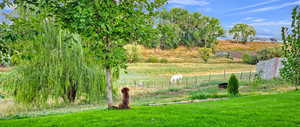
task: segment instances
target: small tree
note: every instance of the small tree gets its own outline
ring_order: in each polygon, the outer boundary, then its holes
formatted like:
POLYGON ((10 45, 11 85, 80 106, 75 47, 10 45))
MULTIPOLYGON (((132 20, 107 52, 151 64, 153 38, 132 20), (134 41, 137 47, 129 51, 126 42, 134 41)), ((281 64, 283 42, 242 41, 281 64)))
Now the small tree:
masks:
POLYGON ((227 90, 228 90, 228 94, 235 96, 239 94, 239 82, 235 75, 233 73, 230 77, 227 90))
POLYGON ((246 43, 250 38, 255 36, 256 35, 256 31, 255 28, 249 25, 245 24, 236 24, 230 31, 229 29, 229 33, 233 35, 233 39, 239 42, 241 42, 246 43))
POLYGON ((295 86, 297 91, 297 86, 300 85, 300 7, 298 6, 294 8, 292 14, 293 15, 292 18, 291 31, 289 31, 289 29, 285 27, 282 28, 282 39, 284 43, 283 48, 282 46, 283 52, 283 57, 287 58, 283 62, 284 67, 282 68, 280 72, 282 77, 288 81, 292 82, 295 86))
POLYGON ((143 48, 141 45, 133 44, 129 44, 123 47, 126 49, 126 50, 128 58, 128 61, 131 63, 138 62, 140 59, 140 55, 143 48))
POLYGON ((200 56, 205 63, 207 63, 209 58, 212 54, 212 49, 210 48, 199 48, 199 52, 200 56))

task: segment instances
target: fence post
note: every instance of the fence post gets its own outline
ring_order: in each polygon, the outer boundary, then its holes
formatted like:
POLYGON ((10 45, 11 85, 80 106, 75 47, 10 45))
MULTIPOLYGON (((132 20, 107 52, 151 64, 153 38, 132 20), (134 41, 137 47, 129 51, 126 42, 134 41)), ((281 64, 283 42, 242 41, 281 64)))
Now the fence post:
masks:
POLYGON ((252 70, 250 70, 249 78, 249 82, 251 80, 252 70))
POLYGON ((242 80, 243 74, 243 72, 241 72, 240 76, 240 80, 242 80))
POLYGON ((211 70, 209 73, 209 82, 211 79, 211 70))
POLYGON ((188 86, 188 79, 186 79, 186 85, 184 86, 188 86))
POLYGON ((224 68, 224 79, 226 79, 226 70, 224 68))

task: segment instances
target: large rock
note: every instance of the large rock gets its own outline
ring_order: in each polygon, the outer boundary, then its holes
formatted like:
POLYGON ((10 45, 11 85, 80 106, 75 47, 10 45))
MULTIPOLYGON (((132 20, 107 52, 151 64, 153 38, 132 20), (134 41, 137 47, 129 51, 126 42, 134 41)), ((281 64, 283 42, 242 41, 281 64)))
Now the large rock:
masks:
POLYGON ((274 59, 264 60, 266 61, 261 61, 258 63, 257 63, 256 67, 256 71, 261 78, 266 80, 270 80, 274 78, 280 78, 280 70, 283 66, 282 61, 285 59, 283 58, 272 58, 274 59))

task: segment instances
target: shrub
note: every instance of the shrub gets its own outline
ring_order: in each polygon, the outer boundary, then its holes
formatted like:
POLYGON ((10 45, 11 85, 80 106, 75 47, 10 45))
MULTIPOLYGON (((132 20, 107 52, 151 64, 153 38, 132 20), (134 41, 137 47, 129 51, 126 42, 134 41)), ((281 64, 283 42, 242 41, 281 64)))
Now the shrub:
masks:
POLYGON ((158 63, 159 61, 159 60, 156 56, 153 56, 149 57, 146 61, 146 62, 153 63, 158 63))
POLYGON ((281 57, 282 53, 282 52, 281 48, 267 48, 269 49, 264 49, 257 52, 258 56, 258 60, 266 60, 276 57, 281 57))
POLYGON ((4 99, 6 97, 0 93, 0 99, 4 99))
POLYGON ((160 61, 160 63, 168 63, 168 60, 165 58, 161 58, 160 61))
POLYGON ((199 48, 199 51, 198 49, 200 56, 205 63, 207 63, 209 58, 212 54, 212 49, 210 48, 199 48))
POLYGON ((138 62, 140 59, 141 49, 142 51, 143 47, 139 45, 130 44, 123 47, 126 49, 129 62, 131 63, 138 62))
POLYGON ((181 90, 180 88, 171 88, 167 91, 172 92, 177 92, 181 90))
POLYGON ((227 87, 228 93, 229 94, 235 96, 239 94, 239 82, 235 75, 233 73, 230 77, 228 84, 228 89, 227 87))
POLYGON ((258 62, 257 58, 258 57, 253 55, 247 54, 243 54, 242 57, 243 62, 249 64, 256 64, 258 62))

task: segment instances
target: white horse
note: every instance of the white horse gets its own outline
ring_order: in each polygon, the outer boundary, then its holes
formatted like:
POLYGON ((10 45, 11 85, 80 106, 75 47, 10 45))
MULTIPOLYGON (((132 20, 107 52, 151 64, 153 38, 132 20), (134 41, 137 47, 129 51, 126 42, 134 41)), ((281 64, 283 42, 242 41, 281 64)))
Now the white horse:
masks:
POLYGON ((184 78, 183 77, 181 74, 176 74, 178 75, 173 75, 170 80, 171 83, 176 83, 184 78))

